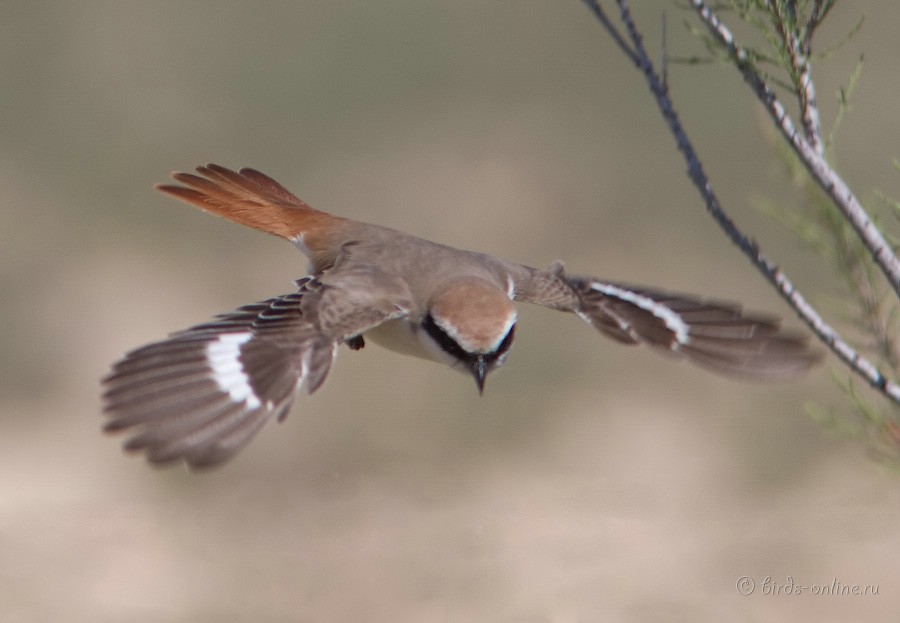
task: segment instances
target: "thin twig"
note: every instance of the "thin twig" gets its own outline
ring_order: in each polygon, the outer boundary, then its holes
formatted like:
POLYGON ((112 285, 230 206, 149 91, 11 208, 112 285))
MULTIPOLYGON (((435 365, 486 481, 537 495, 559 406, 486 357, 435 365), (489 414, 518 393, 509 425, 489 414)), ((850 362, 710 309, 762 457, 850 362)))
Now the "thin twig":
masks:
POLYGON ((900 297, 900 262, 878 228, 849 187, 837 173, 797 130, 789 115, 772 90, 754 68, 745 49, 737 45, 731 32, 718 18, 704 0, 690 0, 709 31, 725 48, 746 81, 752 88, 813 178, 831 199, 860 237, 871 253, 876 264, 885 275, 895 293, 900 297))
POLYGON ((805 28, 802 46, 803 53, 807 56, 811 56, 812 39, 815 32, 834 5, 835 0, 814 0, 810 15, 805 28))
POLYGON ((801 118, 804 128, 806 139, 812 148, 820 157, 824 156, 824 145, 821 138, 820 123, 820 118, 817 105, 814 82, 811 77, 811 69, 808 57, 803 50, 796 24, 796 15, 786 16, 777 2, 772 4, 773 10, 778 24, 780 35, 787 51, 791 66, 791 72, 795 90, 800 106, 801 118))
POLYGON ((637 64, 638 60, 635 52, 629 45, 599 4, 599 0, 582 0, 588 6, 610 35, 614 41, 628 58, 637 64))
POLYGON ((820 22, 820 18, 822 11, 822 0, 814 0, 804 32, 803 40, 801 44, 803 53, 808 56, 811 54, 811 46, 813 36, 820 22))
POLYGON ((796 288, 784 272, 764 256, 756 242, 744 234, 722 207, 698 156, 681 123, 664 83, 655 69, 643 44, 642 37, 633 20, 626 0, 617 0, 622 21, 625 25, 635 51, 634 61, 644 76, 688 166, 688 175, 701 194, 709 212, 735 245, 746 255, 786 302, 822 341, 843 361, 870 384, 895 402, 900 403, 900 386, 889 380, 870 362, 843 340, 836 330, 826 323, 816 310, 796 288))

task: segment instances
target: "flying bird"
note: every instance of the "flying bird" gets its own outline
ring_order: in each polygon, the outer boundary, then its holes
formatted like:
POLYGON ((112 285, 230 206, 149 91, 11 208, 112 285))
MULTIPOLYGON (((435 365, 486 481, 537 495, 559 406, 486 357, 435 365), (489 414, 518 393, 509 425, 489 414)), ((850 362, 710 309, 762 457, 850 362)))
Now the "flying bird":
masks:
POLYGON ((530 303, 577 315, 601 333, 623 344, 645 344, 717 373, 744 380, 783 381, 805 373, 820 357, 807 348, 805 337, 780 331, 777 318, 740 313, 740 306, 591 278, 567 275, 561 262, 543 271, 486 254, 457 249, 385 227, 336 216, 312 208, 268 176, 247 167, 237 172, 211 163, 191 173, 173 173, 177 185, 158 185, 158 190, 218 216, 289 240, 309 258, 309 274, 296 281, 296 291, 244 306, 126 354, 103 380, 107 432, 129 431, 126 450, 145 454, 152 464, 183 461, 193 468, 212 467, 234 456, 270 418, 284 419, 301 385, 311 394, 323 384, 341 345, 357 351, 369 340, 397 352, 440 362, 471 376, 482 393, 487 376, 508 359, 517 327, 516 303, 530 303))

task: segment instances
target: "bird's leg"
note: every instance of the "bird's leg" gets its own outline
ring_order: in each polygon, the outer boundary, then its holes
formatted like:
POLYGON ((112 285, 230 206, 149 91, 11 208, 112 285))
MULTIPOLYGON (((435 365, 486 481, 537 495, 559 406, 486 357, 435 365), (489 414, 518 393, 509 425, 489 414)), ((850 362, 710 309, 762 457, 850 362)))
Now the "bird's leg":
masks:
POLYGON ((365 347, 365 342, 362 335, 357 335, 345 340, 346 345, 352 350, 356 351, 361 349, 365 347))

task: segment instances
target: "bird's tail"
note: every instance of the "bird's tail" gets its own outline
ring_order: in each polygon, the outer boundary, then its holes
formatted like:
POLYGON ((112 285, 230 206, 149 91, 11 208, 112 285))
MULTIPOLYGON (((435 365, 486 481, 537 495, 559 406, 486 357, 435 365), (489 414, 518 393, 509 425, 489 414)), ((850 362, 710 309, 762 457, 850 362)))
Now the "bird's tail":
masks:
POLYGON ((215 164, 209 164, 195 169, 200 175, 178 172, 172 173, 172 178, 184 185, 159 184, 157 189, 206 211, 240 224, 296 242, 306 234, 326 228, 343 219, 315 209, 294 195, 273 179, 253 169, 244 168, 237 172, 215 164))

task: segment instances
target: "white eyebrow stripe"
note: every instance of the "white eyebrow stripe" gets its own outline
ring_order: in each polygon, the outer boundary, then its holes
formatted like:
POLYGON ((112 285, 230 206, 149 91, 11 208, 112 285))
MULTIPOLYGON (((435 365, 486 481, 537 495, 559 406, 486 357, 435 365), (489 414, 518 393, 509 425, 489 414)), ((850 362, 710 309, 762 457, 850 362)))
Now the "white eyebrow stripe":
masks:
POLYGON ((253 338, 253 334, 248 332, 241 333, 228 333, 219 335, 216 340, 208 343, 206 347, 206 358, 212 372, 212 377, 222 391, 228 394, 232 401, 236 403, 245 403, 249 409, 255 409, 261 406, 262 402, 255 392, 240 360, 241 346, 253 338))
POLYGON ((645 295, 610 284, 591 282, 591 288, 606 295, 626 301, 642 309, 663 320, 667 328, 674 333, 676 341, 680 344, 686 344, 690 342, 689 327, 679 315, 670 308, 645 295))

